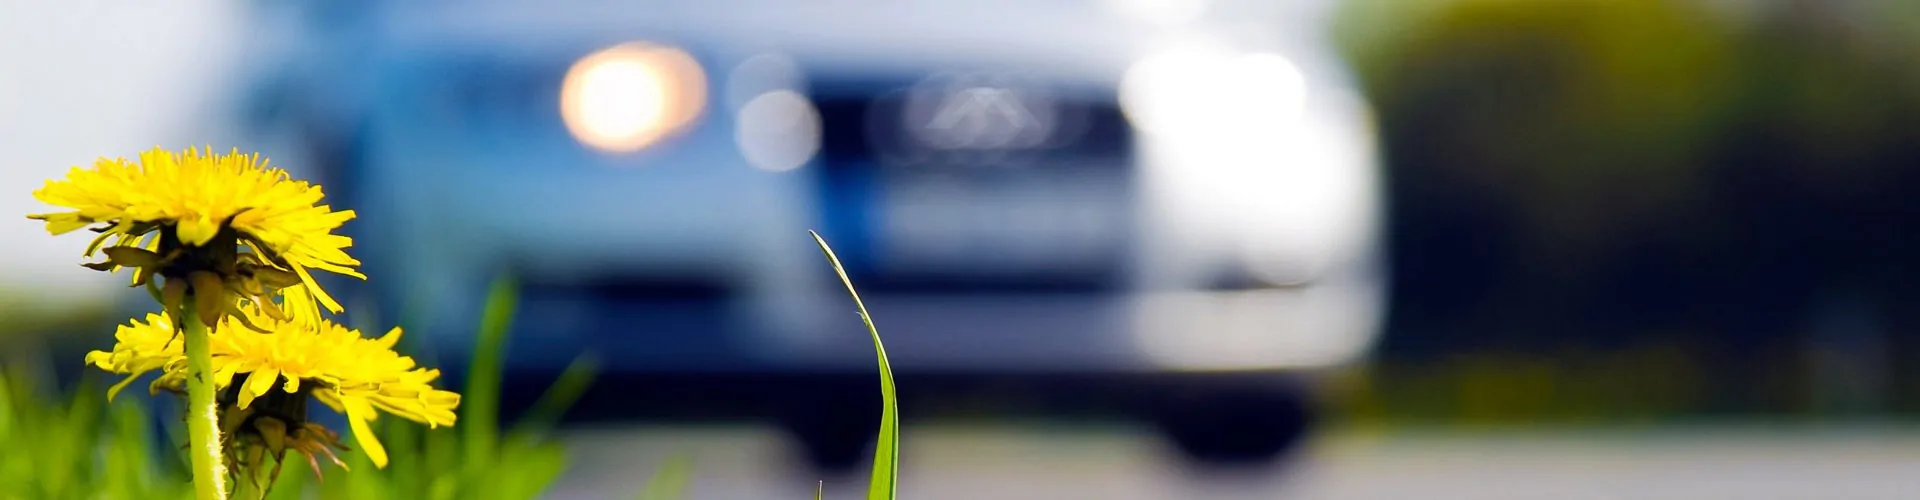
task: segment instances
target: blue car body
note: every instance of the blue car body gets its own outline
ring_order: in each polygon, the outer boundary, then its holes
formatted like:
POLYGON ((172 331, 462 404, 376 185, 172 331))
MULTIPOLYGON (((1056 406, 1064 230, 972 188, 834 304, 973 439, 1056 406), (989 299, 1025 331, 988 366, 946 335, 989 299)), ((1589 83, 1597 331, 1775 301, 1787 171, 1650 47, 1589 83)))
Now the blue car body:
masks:
POLYGON ((336 285, 361 292, 355 310, 402 322, 445 359, 468 352, 488 281, 509 272, 525 286, 510 362, 519 368, 556 369, 582 353, 596 353, 610 370, 644 373, 870 371, 872 353, 855 314, 805 231, 815 228, 836 245, 864 293, 900 370, 997 373, 1317 372, 1363 360, 1376 335, 1383 303, 1375 161, 1365 107, 1311 24, 1287 17, 1307 12, 1284 2, 1213 2, 1205 15, 1130 18, 1124 2, 1003 0, 926 2, 729 0, 713 2, 314 2, 262 8, 261 18, 285 27, 279 43, 262 45, 245 114, 256 132, 281 138, 279 160, 325 182, 331 198, 361 215, 349 225, 371 280, 336 285), (594 52, 634 41, 677 49, 703 70, 702 111, 685 126, 638 151, 610 152, 585 145, 558 110, 569 69, 594 52), (779 172, 756 166, 742 148, 745 100, 775 90, 805 97, 818 142, 805 163, 779 172), (1207 86, 1259 71, 1202 78, 1180 74, 1226 68, 1237 61, 1280 69, 1276 89, 1207 86), (772 59, 793 74, 774 85, 742 76, 743 67, 772 59), (1155 115, 1134 102, 1179 101, 1155 115), (1040 140, 1008 139, 1038 128, 1040 140), (1181 110, 1218 109, 1183 119, 1181 110))

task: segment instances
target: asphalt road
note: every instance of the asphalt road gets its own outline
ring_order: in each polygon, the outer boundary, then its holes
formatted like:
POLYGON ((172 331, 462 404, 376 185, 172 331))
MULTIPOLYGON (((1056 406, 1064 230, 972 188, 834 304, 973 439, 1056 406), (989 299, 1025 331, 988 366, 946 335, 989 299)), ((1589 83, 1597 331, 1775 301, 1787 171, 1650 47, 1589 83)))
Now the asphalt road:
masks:
MULTIPOLYGON (((1241 471, 1195 470, 1172 460, 1158 441, 1124 428, 913 428, 904 439, 901 498, 917 500, 1129 499, 1590 499, 1920 499, 1920 429, 1858 425, 1839 427, 1696 426, 1630 430, 1338 432, 1318 439, 1298 460, 1268 468, 1241 471)), ((633 498, 664 458, 679 452, 693 455, 697 470, 688 499, 805 499, 811 496, 815 479, 793 469, 778 434, 753 428, 658 428, 579 431, 566 436, 576 463, 552 499, 633 498)), ((864 477, 828 479, 827 498, 863 498, 864 477)))

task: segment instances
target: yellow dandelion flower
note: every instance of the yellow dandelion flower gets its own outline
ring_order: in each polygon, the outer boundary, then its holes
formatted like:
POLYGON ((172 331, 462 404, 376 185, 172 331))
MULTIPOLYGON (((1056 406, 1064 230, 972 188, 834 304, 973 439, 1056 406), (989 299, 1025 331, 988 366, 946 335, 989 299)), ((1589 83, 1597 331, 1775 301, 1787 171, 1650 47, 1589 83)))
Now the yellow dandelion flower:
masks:
MULTIPOLYGON (((308 396, 348 416, 354 438, 378 467, 384 467, 388 457, 369 427, 381 411, 435 427, 455 424, 460 394, 432 387, 440 371, 417 366, 413 359, 392 351, 402 332, 397 327, 378 338, 364 338, 360 332, 322 319, 317 324, 271 318, 250 305, 237 308, 265 333, 234 324, 239 318, 230 319, 210 336, 214 384, 229 417, 222 425, 230 430, 231 444, 263 446, 277 455, 283 447, 306 453, 311 461, 314 452, 325 452, 326 434, 305 420, 304 409, 308 396), (304 438, 289 431, 312 430, 304 438)), ((136 321, 122 327, 114 351, 89 353, 86 361, 99 368, 133 377, 158 368, 164 371, 151 388, 179 391, 185 387, 186 362, 178 347, 165 345, 174 332, 163 316, 151 315, 145 323, 136 321)))
POLYGON ((128 374, 126 378, 109 389, 108 396, 110 400, 127 385, 140 376, 151 371, 166 368, 169 363, 184 359, 183 345, 175 339, 173 325, 164 314, 148 314, 144 323, 137 319, 131 321, 126 325, 119 326, 115 334, 116 344, 112 352, 93 351, 85 356, 86 363, 110 372, 128 374))
MULTIPOLYGON (((91 168, 73 167, 63 180, 53 180, 32 194, 39 200, 71 211, 29 215, 44 222, 55 236, 91 226, 99 234, 85 252, 88 257, 104 249, 109 261, 87 266, 99 270, 135 267, 134 285, 150 284, 152 275, 167 279, 163 302, 172 310, 190 286, 196 296, 233 296, 252 301, 279 320, 285 317, 268 299, 274 290, 298 284, 328 310, 338 314, 342 307, 316 284, 309 270, 318 269, 365 279, 355 268, 360 263, 345 252, 352 239, 331 233, 356 215, 352 210, 337 211, 320 203, 324 194, 319 186, 293 179, 282 169, 272 168, 260 155, 220 154, 192 149, 177 153, 157 148, 141 154, 137 163, 121 159, 100 159, 91 168)), ((211 324, 233 312, 219 309, 232 303, 224 299, 200 301, 204 320, 211 324)), ((309 316, 318 316, 317 306, 309 316)))

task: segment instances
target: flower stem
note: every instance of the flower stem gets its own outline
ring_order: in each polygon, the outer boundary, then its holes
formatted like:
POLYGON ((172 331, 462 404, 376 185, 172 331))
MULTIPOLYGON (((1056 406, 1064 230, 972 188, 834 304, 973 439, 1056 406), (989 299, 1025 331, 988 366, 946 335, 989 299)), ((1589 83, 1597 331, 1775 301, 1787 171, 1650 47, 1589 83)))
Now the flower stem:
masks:
POLYGON ((197 317, 193 300, 190 296, 180 309, 183 313, 179 317, 188 364, 187 388, 188 398, 188 426, 190 441, 190 459, 197 500, 226 500, 226 490, 222 448, 218 431, 218 412, 215 401, 215 389, 212 379, 212 359, 210 351, 210 331, 197 317))

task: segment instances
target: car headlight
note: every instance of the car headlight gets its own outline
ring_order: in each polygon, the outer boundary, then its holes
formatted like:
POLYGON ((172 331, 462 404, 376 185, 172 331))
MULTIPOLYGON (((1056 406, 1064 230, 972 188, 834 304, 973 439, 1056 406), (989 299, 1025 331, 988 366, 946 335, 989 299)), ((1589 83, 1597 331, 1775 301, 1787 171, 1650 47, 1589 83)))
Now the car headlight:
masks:
POLYGON ((1136 127, 1151 134, 1180 135, 1217 138, 1269 134, 1297 122, 1306 98, 1306 82, 1299 70, 1287 59, 1276 54, 1258 53, 1243 54, 1200 46, 1177 48, 1152 55, 1135 63, 1124 75, 1120 90, 1120 98, 1125 112, 1136 127))
POLYGON ((1175 252, 1204 253, 1237 260, 1240 268, 1262 283, 1282 285, 1313 281, 1328 266, 1355 259, 1370 237, 1374 202, 1370 141, 1362 117, 1365 107, 1349 94, 1328 88, 1315 88, 1311 96, 1306 77, 1294 63, 1279 54, 1238 52, 1203 46, 1185 46, 1141 59, 1126 72, 1120 88, 1120 101, 1131 123, 1142 132, 1143 154, 1159 200, 1183 242, 1195 246, 1175 252))
POLYGON ((560 112, 569 131, 584 145, 607 152, 622 153, 637 151, 687 127, 699 116, 706 104, 706 76, 697 62, 685 52, 676 48, 642 43, 626 43, 586 55, 570 68, 563 81, 560 98, 560 112))

